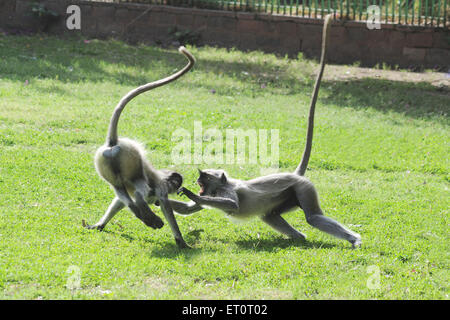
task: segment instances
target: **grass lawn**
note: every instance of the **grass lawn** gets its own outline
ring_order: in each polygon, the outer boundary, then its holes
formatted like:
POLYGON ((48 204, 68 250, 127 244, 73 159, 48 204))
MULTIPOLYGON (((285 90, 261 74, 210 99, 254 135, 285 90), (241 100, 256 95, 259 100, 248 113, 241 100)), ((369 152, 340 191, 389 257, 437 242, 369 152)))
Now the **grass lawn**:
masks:
MULTIPOLYGON (((107 126, 114 106, 128 90, 149 81, 164 77, 185 64, 185 59, 174 49, 127 45, 123 42, 0 35, 0 299, 229 299, 449 299, 449 123, 450 95, 448 89, 433 84, 435 80, 446 82, 444 74, 415 74, 378 70, 361 77, 350 75, 368 69, 328 66, 319 97, 313 149, 307 176, 317 187, 325 214, 343 223, 362 235, 363 247, 353 251, 349 243, 331 237, 307 225, 301 209, 284 215, 291 224, 309 236, 306 242, 287 240, 257 219, 243 224, 235 224, 217 210, 205 210, 189 217, 176 216, 182 232, 192 250, 178 250, 167 224, 157 231, 147 227, 126 210, 118 214, 102 233, 81 227, 82 218, 93 224, 102 216, 113 196, 111 189, 96 174, 93 163, 94 151, 104 142, 107 126)), ((293 171, 300 160, 304 145, 309 101, 317 63, 303 59, 291 60, 255 52, 206 48, 190 48, 197 59, 195 70, 174 83, 138 97, 130 103, 121 117, 119 133, 145 143, 150 161, 157 167, 175 169, 184 175, 186 187, 196 191, 197 168, 212 167, 205 164, 172 165, 173 132, 180 127, 193 133, 194 121, 201 121, 204 129, 280 129, 280 167, 282 171, 293 171)), ((248 179, 259 176, 259 165, 221 165, 235 178, 248 179)))

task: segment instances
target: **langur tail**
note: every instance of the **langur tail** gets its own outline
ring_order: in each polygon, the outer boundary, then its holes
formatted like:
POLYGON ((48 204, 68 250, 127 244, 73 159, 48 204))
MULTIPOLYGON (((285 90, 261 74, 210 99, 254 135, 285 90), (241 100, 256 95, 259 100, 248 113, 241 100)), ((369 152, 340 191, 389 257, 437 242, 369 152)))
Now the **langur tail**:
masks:
POLYGON ((117 128, 120 115, 127 103, 140 94, 158 87, 162 86, 171 82, 177 79, 183 75, 187 72, 193 67, 195 63, 195 59, 189 51, 185 47, 181 46, 179 49, 179 52, 186 56, 188 60, 188 64, 184 68, 173 74, 163 79, 152 82, 141 86, 134 89, 125 95, 120 101, 116 107, 111 118, 106 139, 108 146, 112 147, 117 145, 118 139, 117 128))
POLYGON ((307 132, 307 138, 305 147, 303 155, 301 162, 296 169, 294 173, 303 176, 305 173, 309 160, 311 152, 313 135, 315 106, 317 99, 321 81, 325 66, 326 61, 327 45, 328 40, 329 36, 329 30, 331 25, 332 15, 330 14, 325 17, 322 38, 322 49, 320 63, 320 69, 318 74, 316 80, 312 96, 310 105, 309 118, 307 132))

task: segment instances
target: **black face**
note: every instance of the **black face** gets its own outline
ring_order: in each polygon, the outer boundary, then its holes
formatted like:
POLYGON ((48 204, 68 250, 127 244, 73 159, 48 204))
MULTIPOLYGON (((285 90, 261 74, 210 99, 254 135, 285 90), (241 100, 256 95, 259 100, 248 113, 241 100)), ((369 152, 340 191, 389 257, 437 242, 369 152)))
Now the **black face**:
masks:
POLYGON ((183 182, 183 178, 182 175, 176 172, 167 170, 164 170, 164 172, 166 176, 164 180, 168 181, 167 182, 168 187, 168 191, 169 193, 173 193, 177 191, 181 186, 183 182))
POLYGON ((199 195, 206 195, 215 196, 217 192, 217 189, 225 185, 226 181, 226 176, 224 171, 220 170, 207 169, 205 170, 199 170, 200 177, 196 180, 200 187, 199 195))

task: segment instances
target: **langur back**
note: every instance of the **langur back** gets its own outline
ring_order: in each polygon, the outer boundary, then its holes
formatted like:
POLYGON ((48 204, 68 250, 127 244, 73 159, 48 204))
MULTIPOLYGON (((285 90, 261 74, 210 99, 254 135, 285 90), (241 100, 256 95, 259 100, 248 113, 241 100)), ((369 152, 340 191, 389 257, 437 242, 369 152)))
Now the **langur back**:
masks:
POLYGON ((110 147, 106 145, 103 146, 98 149, 95 156, 95 167, 100 176, 108 182, 115 186, 120 186, 133 179, 133 178, 142 176, 143 168, 142 160, 145 155, 142 147, 136 142, 132 140, 124 138, 120 138, 116 146, 110 147))

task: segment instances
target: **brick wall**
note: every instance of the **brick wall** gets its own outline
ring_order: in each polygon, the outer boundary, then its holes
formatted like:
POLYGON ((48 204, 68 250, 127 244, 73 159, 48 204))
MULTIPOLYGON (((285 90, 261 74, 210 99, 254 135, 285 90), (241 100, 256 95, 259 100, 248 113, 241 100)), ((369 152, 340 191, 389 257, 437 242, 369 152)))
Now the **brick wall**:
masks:
MULTIPOLYGON (((169 29, 174 26, 181 30, 185 29, 194 30, 201 35, 201 44, 234 47, 244 50, 259 50, 293 56, 301 52, 308 57, 318 57, 320 52, 322 20, 274 15, 245 13, 135 4, 93 3, 88 1, 46 0, 46 6, 64 16, 48 30, 53 34, 72 34, 81 32, 84 36, 99 38, 116 37, 132 42, 162 42, 170 40, 169 29), (68 31, 65 24, 66 7, 71 4, 78 4, 81 9, 81 31, 68 31)), ((334 22, 331 31, 329 61, 336 63, 351 63, 358 62, 366 66, 372 66, 378 63, 384 63, 406 67, 414 66, 432 68, 437 67, 448 69, 450 65, 450 36, 449 29, 400 26, 382 24, 380 30, 369 30, 363 22, 334 22)), ((36 31, 39 26, 38 21, 28 15, 30 0, 0 0, 0 28, 23 28, 36 31)))

